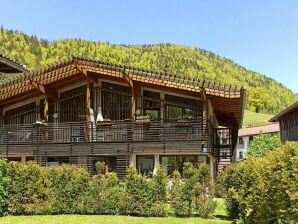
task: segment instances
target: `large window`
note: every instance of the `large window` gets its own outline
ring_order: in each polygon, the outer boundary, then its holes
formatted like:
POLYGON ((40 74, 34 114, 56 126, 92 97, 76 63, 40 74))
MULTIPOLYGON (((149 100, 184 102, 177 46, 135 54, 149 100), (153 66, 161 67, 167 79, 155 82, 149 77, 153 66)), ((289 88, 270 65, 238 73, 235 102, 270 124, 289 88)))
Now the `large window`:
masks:
POLYGON ((202 102, 198 100, 196 100, 180 97, 165 94, 165 98, 166 102, 165 103, 165 115, 166 119, 170 121, 173 120, 175 121, 179 119, 190 120, 196 120, 201 116, 202 112, 202 102))
POLYGON ((59 110, 60 108, 59 114, 60 122, 74 122, 85 121, 86 119, 86 86, 82 86, 77 88, 61 93, 60 97, 60 101, 59 110))
POLYGON ((143 156, 137 156, 137 169, 141 174, 152 175, 154 168, 154 156, 145 156, 141 155, 143 156))
POLYGON ((7 124, 31 124, 35 122, 39 117, 39 115, 40 111, 38 107, 36 107, 36 103, 35 102, 10 110, 6 111, 4 119, 4 123, 7 124))
POLYGON ((190 162, 196 165, 202 163, 208 163, 208 159, 206 156, 188 155, 179 155, 174 156, 160 156, 160 163, 166 170, 168 175, 172 175, 174 171, 174 170, 178 170, 181 173, 183 173, 183 167, 185 162, 190 162))
POLYGON ((152 120, 155 121, 160 120, 160 109, 161 105, 160 100, 160 94, 161 93, 144 90, 143 93, 143 113, 144 115, 149 117, 151 121, 152 120))
POLYGON ((131 119, 131 91, 129 87, 125 86, 117 85, 109 83, 103 82, 102 85, 102 109, 103 117, 104 119, 113 120, 120 120, 131 119))

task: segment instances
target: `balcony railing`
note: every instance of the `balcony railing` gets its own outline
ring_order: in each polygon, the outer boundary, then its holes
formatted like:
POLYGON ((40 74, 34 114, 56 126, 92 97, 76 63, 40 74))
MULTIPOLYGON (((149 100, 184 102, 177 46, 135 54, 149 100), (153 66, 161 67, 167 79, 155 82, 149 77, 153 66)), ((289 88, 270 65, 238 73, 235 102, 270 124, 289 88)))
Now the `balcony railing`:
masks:
POLYGON ((208 122, 204 122, 200 119, 195 121, 174 121, 172 122, 140 120, 134 121, 108 121, 100 122, 96 124, 80 122, 76 123, 52 123, 46 124, 42 123, 38 124, 10 125, 4 125, 0 127, 0 144, 4 145, 15 144, 40 144, 63 143, 75 143, 98 142, 135 142, 158 141, 188 141, 197 140, 208 141, 210 138, 210 132, 208 122))

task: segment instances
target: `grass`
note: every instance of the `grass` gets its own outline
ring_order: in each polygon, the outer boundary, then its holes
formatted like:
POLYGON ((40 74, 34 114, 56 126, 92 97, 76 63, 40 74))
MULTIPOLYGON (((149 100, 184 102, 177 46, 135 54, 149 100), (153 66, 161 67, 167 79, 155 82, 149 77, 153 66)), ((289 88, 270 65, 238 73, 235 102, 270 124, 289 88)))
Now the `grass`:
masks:
POLYGON ((222 219, 227 219, 227 213, 225 204, 224 200, 220 198, 216 198, 217 206, 214 215, 215 219, 188 218, 175 218, 171 217, 167 218, 140 217, 118 216, 108 216, 86 215, 59 215, 37 216, 8 216, 0 218, 0 224, 63 224, 97 224, 101 223, 108 224, 187 224, 227 224, 232 222, 222 219))
POLYGON ((228 213, 226 207, 225 200, 222 198, 216 198, 214 199, 216 202, 216 208, 214 213, 213 216, 220 218, 222 218, 227 219, 228 217, 228 213))
POLYGON ((186 224, 184 223, 191 224, 223 224, 232 223, 229 221, 220 220, 212 219, 188 218, 163 218, 141 217, 117 216, 103 216, 73 215, 58 215, 54 216, 9 216, 0 218, 0 224, 61 224, 96 224, 100 223, 109 224, 186 224))
POLYGON ((249 125, 254 125, 252 126, 268 124, 268 120, 274 116, 269 114, 256 113, 251 111, 245 110, 244 115, 243 123, 242 127, 244 128, 248 126, 249 125))

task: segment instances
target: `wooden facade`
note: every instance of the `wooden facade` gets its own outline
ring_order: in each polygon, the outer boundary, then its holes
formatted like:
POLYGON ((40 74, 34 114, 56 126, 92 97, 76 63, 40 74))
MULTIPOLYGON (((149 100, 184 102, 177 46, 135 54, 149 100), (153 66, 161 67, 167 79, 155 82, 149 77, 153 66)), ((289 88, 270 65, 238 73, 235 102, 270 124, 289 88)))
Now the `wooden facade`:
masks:
POLYGON ((180 169, 183 162, 188 161, 209 163, 214 175, 224 164, 232 161, 237 141, 237 133, 242 120, 245 90, 205 81, 189 79, 143 71, 86 59, 73 58, 69 60, 29 74, 22 79, 4 84, 0 90, 0 150, 1 156, 20 161, 34 160, 43 165, 49 165, 65 163, 76 164, 84 166, 92 173, 96 161, 104 161, 107 165, 107 170, 116 171, 120 177, 124 176, 129 165, 135 166, 141 172, 154 172, 159 164, 166 166, 169 174, 173 168, 180 169))
POLYGON ((278 121, 280 125, 280 133, 281 139, 283 142, 288 141, 298 141, 298 102, 297 102, 292 105, 281 112, 271 119, 269 120, 272 121, 278 121))

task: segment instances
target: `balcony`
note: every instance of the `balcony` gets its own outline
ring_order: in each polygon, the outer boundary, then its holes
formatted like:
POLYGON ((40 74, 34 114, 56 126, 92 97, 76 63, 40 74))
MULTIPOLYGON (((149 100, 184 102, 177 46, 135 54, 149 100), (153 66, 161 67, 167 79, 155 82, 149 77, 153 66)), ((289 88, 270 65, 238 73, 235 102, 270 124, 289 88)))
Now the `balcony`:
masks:
POLYGON ((212 129, 209 124, 201 119, 195 121, 191 120, 175 121, 151 121, 147 120, 125 121, 104 121, 96 123, 96 124, 83 122, 63 123, 41 123, 13 125, 4 125, 0 127, 0 145, 52 144, 57 143, 82 143, 95 142, 99 143, 110 142, 118 143, 141 142, 160 142, 183 141, 209 141, 212 136, 212 129))

